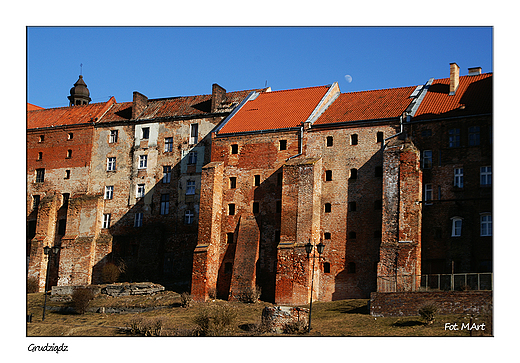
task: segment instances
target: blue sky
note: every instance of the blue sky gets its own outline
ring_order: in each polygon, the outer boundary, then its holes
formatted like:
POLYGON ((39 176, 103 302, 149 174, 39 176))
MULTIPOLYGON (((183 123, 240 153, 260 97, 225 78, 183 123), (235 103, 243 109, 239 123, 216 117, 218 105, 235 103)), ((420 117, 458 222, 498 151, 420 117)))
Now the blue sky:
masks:
POLYGON ((481 66, 483 72, 493 72, 493 27, 460 27, 27 27, 27 101, 45 108, 67 106, 69 91, 81 72, 90 91, 92 102, 104 102, 114 95, 118 102, 131 101, 133 91, 138 91, 150 98, 157 98, 211 93, 211 84, 218 83, 229 91, 260 88, 266 84, 276 90, 323 85, 338 82, 342 92, 398 87, 423 84, 430 78, 444 78, 449 76, 449 63, 456 62, 461 68, 461 75, 466 75, 468 67, 481 66))

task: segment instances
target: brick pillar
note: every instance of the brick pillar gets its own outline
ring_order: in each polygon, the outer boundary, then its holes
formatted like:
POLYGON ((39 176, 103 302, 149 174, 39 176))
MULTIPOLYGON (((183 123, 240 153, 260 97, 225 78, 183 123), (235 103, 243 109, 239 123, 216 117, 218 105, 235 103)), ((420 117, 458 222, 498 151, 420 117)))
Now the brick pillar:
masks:
POLYGON ((43 251, 43 247, 46 246, 52 247, 54 243, 55 237, 57 217, 57 212, 61 204, 61 199, 59 195, 51 194, 42 199, 38 207, 38 214, 37 219, 36 234, 31 243, 28 273, 28 278, 37 278, 39 289, 38 291, 43 292, 45 287, 46 274, 47 270, 47 257, 43 251))
POLYGON ((219 266, 219 258, 221 227, 222 201, 222 190, 224 162, 211 162, 203 167, 201 177, 200 205, 199 216, 198 243, 194 251, 193 262, 191 294, 194 300, 200 301, 204 301, 208 298, 210 290, 216 291, 219 266))
MULTIPOLYGON (((320 240, 321 192, 322 158, 296 158, 287 162, 283 167, 282 204, 280 241, 277 253, 277 267, 275 301, 278 304, 307 304, 310 299, 311 273, 312 259, 307 259, 304 245, 310 241, 314 244, 318 244, 320 240)), ((319 273, 315 272, 315 291, 319 291, 319 273)), ((320 265, 317 260, 315 269, 319 270, 320 265)))
POLYGON ((380 248, 380 261, 378 265, 378 292, 415 291, 420 285, 421 263, 421 204, 418 202, 422 200, 422 172, 420 168, 420 154, 411 141, 403 141, 395 139, 385 148, 383 156, 383 195, 382 240, 380 248))

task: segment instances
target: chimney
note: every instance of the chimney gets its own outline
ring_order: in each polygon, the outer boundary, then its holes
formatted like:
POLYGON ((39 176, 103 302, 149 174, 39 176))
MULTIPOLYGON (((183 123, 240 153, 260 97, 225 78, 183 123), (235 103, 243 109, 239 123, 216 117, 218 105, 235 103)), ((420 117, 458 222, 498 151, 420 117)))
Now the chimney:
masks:
POLYGON ((226 90, 222 87, 215 83, 215 84, 212 85, 212 92, 211 109, 211 113, 215 113, 217 109, 224 100, 226 96, 226 90))
POLYGON ((480 75, 482 70, 482 68, 480 67, 474 67, 472 68, 468 68, 468 74, 469 76, 480 75))
POLYGON ((136 91, 134 91, 133 94, 132 114, 131 119, 135 119, 140 116, 142 112, 143 112, 147 105, 148 99, 147 97, 136 91))
POLYGON ((459 75, 460 67, 455 63, 450 63, 450 91, 449 95, 454 95, 458 87, 459 83, 459 75))

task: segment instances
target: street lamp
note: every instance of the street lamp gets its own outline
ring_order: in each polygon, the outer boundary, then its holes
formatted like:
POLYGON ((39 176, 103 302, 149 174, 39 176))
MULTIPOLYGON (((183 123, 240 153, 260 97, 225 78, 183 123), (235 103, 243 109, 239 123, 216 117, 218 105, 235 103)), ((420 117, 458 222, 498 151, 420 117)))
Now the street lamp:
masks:
POLYGON ((46 246, 42 249, 44 250, 44 254, 48 256, 47 263, 46 277, 44 291, 44 296, 45 294, 44 300, 43 313, 42 317, 42 321, 44 321, 45 317, 46 306, 48 282, 49 276, 49 265, 50 257, 53 255, 57 255, 59 253, 60 247, 58 246, 53 246, 52 248, 48 246, 46 246), (52 251, 52 255, 51 254, 52 251))
POLYGON ((312 258, 313 260, 312 272, 311 283, 311 294, 309 311, 308 332, 309 334, 311 330, 311 316, 312 312, 313 292, 314 270, 316 257, 315 252, 317 249, 319 256, 317 257, 321 259, 321 256, 324 250, 325 245, 320 241, 320 243, 316 246, 316 250, 314 249, 314 245, 311 244, 310 240, 309 238, 309 242, 305 245, 305 249, 307 254, 307 259, 312 258), (310 256, 311 252, 314 254, 311 258, 310 256))

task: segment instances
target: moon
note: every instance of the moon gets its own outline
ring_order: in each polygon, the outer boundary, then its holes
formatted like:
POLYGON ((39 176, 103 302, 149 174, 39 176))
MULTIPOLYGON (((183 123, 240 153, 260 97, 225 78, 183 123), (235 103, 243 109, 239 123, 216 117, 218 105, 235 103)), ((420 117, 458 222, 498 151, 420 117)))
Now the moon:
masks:
POLYGON ((352 81, 352 76, 347 74, 346 76, 345 74, 345 80, 349 83, 353 82, 352 81))

